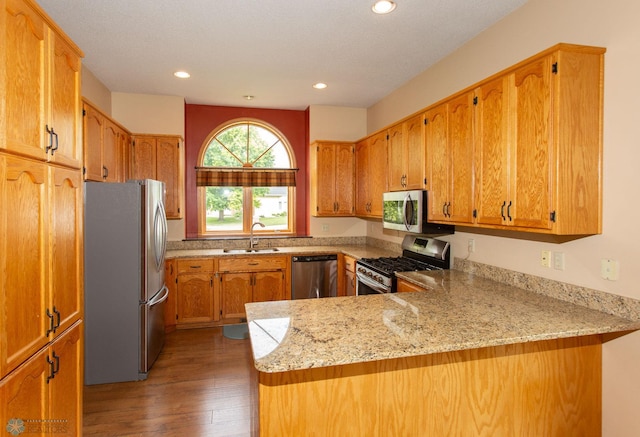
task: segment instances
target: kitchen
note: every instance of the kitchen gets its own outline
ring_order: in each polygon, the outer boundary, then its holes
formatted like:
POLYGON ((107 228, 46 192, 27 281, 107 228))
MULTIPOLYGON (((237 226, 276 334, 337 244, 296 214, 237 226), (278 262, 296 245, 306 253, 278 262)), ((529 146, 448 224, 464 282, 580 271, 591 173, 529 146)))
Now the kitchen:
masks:
MULTIPOLYGON (((638 253, 633 244, 640 239, 633 219, 638 207, 623 196, 629 189, 629 175, 633 174, 633 161, 636 156, 633 103, 640 92, 635 85, 640 67, 635 60, 640 36, 633 19, 639 12, 636 5, 621 1, 607 3, 570 1, 552 2, 531 0, 516 12, 490 28, 384 99, 367 109, 314 106, 309 107, 309 139, 325 139, 356 140, 460 89, 560 41, 588 44, 605 47, 604 176, 603 234, 561 243, 506 233, 495 233, 458 229, 455 235, 447 238, 451 242, 453 255, 499 267, 604 291, 617 295, 639 298, 637 290, 638 275, 631 261, 638 253), (565 270, 541 267, 539 258, 542 250, 565 254, 565 270), (612 259, 620 262, 619 281, 604 281, 600 276, 600 259, 612 259), (468 239, 473 239, 475 252, 468 253, 468 239)), ((635 409, 640 391, 640 379, 635 370, 640 350, 639 335, 634 333, 606 343, 603 348, 603 435, 634 435, 640 427, 635 409)), ((184 101, 180 97, 111 93, 85 70, 83 78, 84 95, 105 108, 111 108, 111 115, 132 131, 174 134, 184 134, 184 101)), ((352 218, 312 218, 309 222, 309 233, 315 237, 369 236, 397 243, 401 241, 401 234, 385 232, 379 223, 352 218)), ((184 222, 169 221, 170 240, 184 239, 184 222)))

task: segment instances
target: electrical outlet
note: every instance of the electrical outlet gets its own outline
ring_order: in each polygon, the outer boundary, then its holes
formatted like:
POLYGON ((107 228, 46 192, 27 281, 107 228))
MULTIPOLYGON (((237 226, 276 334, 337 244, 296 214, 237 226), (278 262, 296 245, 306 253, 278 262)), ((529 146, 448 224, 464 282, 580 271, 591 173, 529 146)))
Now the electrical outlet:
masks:
POLYGON ((330 229, 330 225, 328 224, 322 224, 322 231, 324 232, 328 232, 330 229))
POLYGON ((554 269, 559 270, 564 270, 565 268, 565 257, 563 252, 554 252, 553 255, 553 263, 554 269))
POLYGON ((601 264, 601 277, 604 279, 615 281, 619 279, 619 263, 617 260, 607 259, 602 259, 601 264))
POLYGON ((550 267, 551 265, 551 252, 549 251, 542 251, 540 260, 541 266, 546 267, 550 267))
POLYGON ((475 252, 475 240, 473 239, 469 239, 468 242, 468 252, 471 253, 475 252))

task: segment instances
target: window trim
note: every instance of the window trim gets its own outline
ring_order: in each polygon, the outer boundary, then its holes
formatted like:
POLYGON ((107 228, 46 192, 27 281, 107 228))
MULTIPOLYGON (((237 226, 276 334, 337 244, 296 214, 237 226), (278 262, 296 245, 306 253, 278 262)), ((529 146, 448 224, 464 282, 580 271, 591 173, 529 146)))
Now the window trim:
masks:
MULTIPOLYGON (((250 214, 244 213, 253 209, 251 191, 253 187, 243 187, 243 231, 219 231, 215 232, 206 230, 206 187, 196 187, 197 210, 198 220, 198 236, 203 238, 216 237, 225 237, 248 236, 252 223, 250 214)), ((205 153, 212 140, 223 131, 233 126, 245 124, 255 125, 267 130, 277 137, 288 154, 290 169, 297 169, 296 157, 293 148, 285 135, 274 126, 262 120, 251 118, 238 118, 228 120, 214 128, 203 141, 200 147, 197 160, 197 166, 202 167, 205 153)), ((287 236, 296 235, 296 191, 295 187, 286 187, 288 195, 288 217, 289 227, 287 231, 271 230, 265 231, 258 227, 254 228, 254 234, 266 236, 287 236)), ((232 167, 239 169, 243 167, 232 167)))

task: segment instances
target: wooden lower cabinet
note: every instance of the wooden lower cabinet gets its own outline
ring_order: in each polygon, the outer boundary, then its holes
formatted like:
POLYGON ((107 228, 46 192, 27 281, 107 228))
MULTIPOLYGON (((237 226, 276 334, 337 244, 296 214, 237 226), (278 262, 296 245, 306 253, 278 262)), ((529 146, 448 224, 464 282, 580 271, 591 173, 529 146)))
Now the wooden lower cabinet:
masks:
POLYGON ((426 291, 426 289, 414 284, 404 280, 398 278, 397 283, 397 292, 409 292, 426 291))
POLYGON ((82 345, 83 327, 80 320, 49 345, 36 354, 0 381, 0 422, 10 434, 16 435, 20 434, 41 436, 62 435, 80 436, 82 432, 81 408, 82 404, 82 345))
POLYGON ((602 415, 602 363, 601 340, 599 336, 591 336, 507 345, 353 364, 274 373, 253 371, 252 376, 252 431, 259 436, 368 436, 372 437, 401 436, 551 436, 576 437, 601 435, 602 415))
POLYGON ((172 329, 172 325, 181 328, 212 326, 242 322, 246 317, 244 303, 280 300, 286 299, 290 284, 288 276, 290 260, 288 256, 261 256, 232 256, 168 260, 165 273, 167 280, 173 284, 168 286, 170 291, 174 288, 175 298, 175 306, 168 305, 170 314, 165 317, 165 329, 172 329), (172 268, 175 274, 171 276, 172 268))
POLYGON ((177 317, 176 321, 177 325, 204 324, 219 321, 219 309, 217 288, 214 280, 215 260, 210 258, 208 259, 194 259, 178 260, 177 264, 176 293, 177 317))
POLYGON ((220 276, 221 312, 222 321, 231 321, 234 319, 246 319, 246 314, 244 304, 251 302, 259 302, 281 300, 285 299, 285 274, 284 270, 280 270, 253 272, 223 273, 220 276))

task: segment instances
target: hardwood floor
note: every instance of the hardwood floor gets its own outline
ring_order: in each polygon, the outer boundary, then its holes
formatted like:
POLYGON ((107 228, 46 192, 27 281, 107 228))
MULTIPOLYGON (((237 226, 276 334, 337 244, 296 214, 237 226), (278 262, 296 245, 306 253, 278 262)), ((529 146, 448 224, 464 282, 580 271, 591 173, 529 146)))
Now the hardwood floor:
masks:
POLYGON ((251 363, 250 341, 224 338, 221 328, 179 330, 168 335, 162 352, 145 381, 85 386, 84 397, 83 436, 189 436, 244 437, 250 435, 250 394, 249 387, 251 363))

